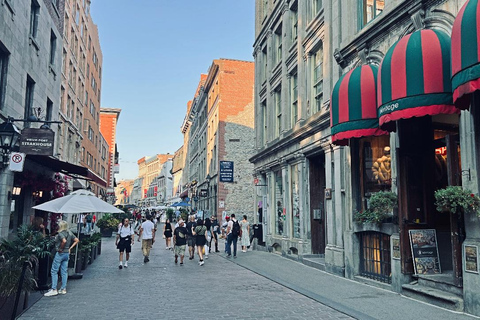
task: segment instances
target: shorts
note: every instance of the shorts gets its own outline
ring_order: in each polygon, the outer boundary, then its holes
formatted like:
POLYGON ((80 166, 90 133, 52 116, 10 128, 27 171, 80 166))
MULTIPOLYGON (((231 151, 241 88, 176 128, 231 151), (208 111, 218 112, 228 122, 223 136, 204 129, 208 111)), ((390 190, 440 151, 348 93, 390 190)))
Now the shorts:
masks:
POLYGON ((199 235, 196 240, 196 245, 199 246, 204 246, 206 244, 206 240, 205 235, 199 235))
POLYGON ((186 245, 179 245, 181 246, 175 245, 174 250, 175 257, 176 256, 184 256, 185 254, 186 245))
POLYGON ((125 252, 129 253, 131 252, 131 239, 126 239, 124 240, 121 238, 117 246, 117 249, 121 252, 127 251, 125 252))
POLYGON ((166 230, 165 232, 164 230, 164 236, 167 238, 171 238, 172 236, 172 232, 170 230, 166 230))
POLYGON ((191 247, 194 247, 196 244, 196 236, 193 236, 187 235, 187 245, 191 247))

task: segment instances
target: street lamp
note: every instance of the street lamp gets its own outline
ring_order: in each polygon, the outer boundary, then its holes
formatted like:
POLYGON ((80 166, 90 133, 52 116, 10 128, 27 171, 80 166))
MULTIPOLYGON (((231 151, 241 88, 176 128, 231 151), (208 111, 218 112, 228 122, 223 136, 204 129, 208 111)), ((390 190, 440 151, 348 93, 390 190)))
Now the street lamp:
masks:
POLYGON ((205 179, 207 183, 207 210, 209 210, 210 195, 210 191, 209 189, 210 185, 211 177, 208 173, 205 179))
POLYGON ((0 168, 4 168, 8 165, 10 153, 15 146, 21 134, 20 130, 16 127, 10 119, 0 125, 0 146, 2 150, 0 168))

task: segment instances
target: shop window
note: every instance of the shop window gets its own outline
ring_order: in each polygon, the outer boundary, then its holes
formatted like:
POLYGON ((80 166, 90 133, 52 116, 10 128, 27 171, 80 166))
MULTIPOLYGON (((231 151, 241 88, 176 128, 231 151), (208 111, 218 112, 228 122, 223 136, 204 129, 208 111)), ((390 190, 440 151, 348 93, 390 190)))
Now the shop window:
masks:
POLYGON ((368 206, 368 200, 372 193, 391 190, 392 179, 391 178, 391 152, 389 144, 389 135, 383 135, 385 136, 362 138, 360 141, 360 185, 362 192, 362 209, 366 209, 368 206))
POLYGON ((390 241, 390 236, 382 233, 374 232, 364 232, 359 233, 360 251, 360 275, 374 280, 387 283, 391 283, 391 264, 390 241))
POLYGON ((300 238, 300 212, 299 203, 300 199, 299 192, 299 188, 298 165, 291 165, 291 200, 292 212, 293 234, 293 238, 300 238))
POLYGON ((363 0, 361 1, 360 2, 360 20, 359 18, 360 24, 360 29, 376 18, 376 17, 382 13, 384 9, 384 5, 385 1, 383 0, 363 0))
POLYGON ((282 171, 280 170, 275 173, 275 202, 276 208, 275 227, 277 235, 283 235, 284 229, 285 215, 283 203, 283 192, 282 171))

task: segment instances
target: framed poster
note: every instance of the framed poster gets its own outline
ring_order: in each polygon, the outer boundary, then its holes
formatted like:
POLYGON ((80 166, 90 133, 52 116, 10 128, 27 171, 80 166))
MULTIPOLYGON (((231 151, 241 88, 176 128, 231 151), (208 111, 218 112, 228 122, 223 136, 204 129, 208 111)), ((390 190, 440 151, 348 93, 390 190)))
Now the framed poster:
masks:
POLYGON ((478 246, 472 245, 464 245, 464 260, 465 272, 475 273, 479 274, 478 263, 478 246))
POLYGON ((392 258, 398 260, 400 260, 401 256, 400 251, 400 239, 398 238, 393 238, 392 236, 392 258))
POLYGON ((436 274, 441 273, 440 262, 438 252, 438 247, 435 229, 419 229, 417 230, 409 230, 410 241, 414 263, 415 274, 436 274))

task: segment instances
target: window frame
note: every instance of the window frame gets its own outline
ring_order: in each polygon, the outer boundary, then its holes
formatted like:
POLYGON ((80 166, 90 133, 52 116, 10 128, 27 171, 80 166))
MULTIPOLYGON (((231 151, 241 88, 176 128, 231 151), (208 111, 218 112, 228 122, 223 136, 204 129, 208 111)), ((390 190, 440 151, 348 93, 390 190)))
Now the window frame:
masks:
POLYGON ((281 95, 282 91, 281 89, 281 85, 280 85, 275 89, 274 93, 274 97, 275 117, 276 117, 275 128, 276 137, 279 137, 282 131, 282 102, 281 95))
POLYGON ((31 38, 36 39, 38 34, 38 26, 40 11, 40 7, 39 3, 35 0, 31 0, 30 22, 29 35, 31 38))
POLYGON ((372 19, 368 20, 367 11, 367 7, 368 7, 366 3, 368 0, 363 0, 358 2, 358 29, 360 30, 376 19, 379 16, 383 13, 385 5, 385 0, 374 0, 373 1, 372 19), (380 13, 377 13, 377 2, 381 2, 382 1, 384 6, 380 13))
POLYGON ((298 120, 298 73, 296 72, 291 75, 290 80, 290 92, 291 104, 290 102, 292 114, 291 115, 291 127, 293 128, 298 120))
POLYGON ((3 47, 0 42, 0 110, 3 110, 5 102, 6 92, 7 79, 8 75, 8 71, 9 59, 10 53, 6 50, 3 47))
POLYGON ((320 111, 322 106, 323 100, 323 82, 324 78, 323 75, 324 53, 323 48, 323 44, 311 55, 313 56, 312 63, 312 92, 313 96, 312 97, 314 102, 312 105, 312 115, 320 111), (322 72, 321 73, 321 77, 318 77, 318 71, 322 72), (318 62, 316 61, 318 57, 318 62))

